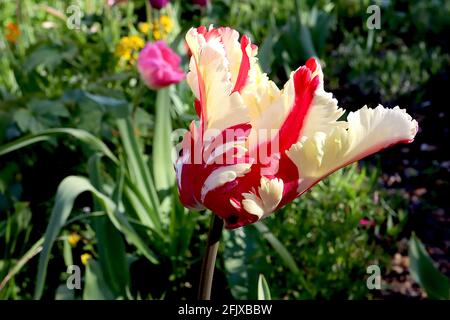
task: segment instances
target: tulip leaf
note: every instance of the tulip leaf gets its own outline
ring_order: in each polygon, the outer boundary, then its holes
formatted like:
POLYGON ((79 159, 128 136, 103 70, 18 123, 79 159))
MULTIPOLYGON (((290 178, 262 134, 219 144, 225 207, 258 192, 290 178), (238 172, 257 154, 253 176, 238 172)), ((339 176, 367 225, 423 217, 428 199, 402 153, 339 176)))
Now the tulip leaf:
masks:
POLYGON ((120 233, 116 229, 110 221, 104 217, 99 217, 94 220, 94 227, 96 234, 99 257, 99 263, 105 278, 110 285, 111 290, 118 295, 125 296, 130 285, 130 273, 125 248, 125 244, 120 233))
POLYGON ((303 274, 301 273, 299 268, 293 257, 287 249, 269 229, 263 222, 260 221, 253 224, 253 225, 260 233, 269 243, 275 251, 281 258, 287 268, 294 274, 298 277, 298 279, 306 291, 312 292, 312 288, 308 285, 303 274))
POLYGON ((38 142, 45 141, 49 141, 53 136, 57 136, 63 134, 68 134, 85 143, 95 150, 100 152, 106 156, 111 160, 116 163, 118 163, 118 160, 108 147, 99 139, 85 130, 76 129, 68 128, 58 128, 52 129, 45 130, 35 134, 28 135, 6 144, 0 146, 0 156, 38 142))
POLYGON ((74 44, 60 45, 47 43, 49 44, 43 44, 35 48, 28 54, 23 66, 24 71, 28 73, 33 70, 38 66, 41 65, 47 68, 51 71, 64 61, 72 61, 78 52, 77 48, 74 44))
POLYGON ((150 205, 147 198, 143 195, 142 190, 138 188, 135 184, 128 179, 126 179, 123 192, 124 192, 124 199, 125 205, 129 204, 131 208, 135 211, 140 221, 143 225, 156 232, 160 232, 160 229, 156 227, 154 221, 159 221, 159 217, 156 217, 157 213, 156 213, 154 208, 150 205))
POLYGON ((29 250, 21 257, 11 269, 5 277, 0 283, 0 291, 4 288, 7 282, 16 274, 20 271, 25 264, 40 252, 41 252, 43 243, 44 243, 44 238, 40 238, 37 242, 33 244, 29 250))
POLYGON ((450 280, 437 269, 427 252, 424 246, 417 237, 413 234, 409 242, 409 247, 410 269, 413 279, 418 282, 425 291, 430 299, 450 299, 450 280))
POLYGON ((57 127, 61 125, 61 118, 67 118, 70 114, 64 105, 59 101, 35 99, 32 99, 27 103, 25 108, 19 108, 14 111, 13 118, 19 128, 23 132, 37 133, 50 127, 57 127))
POLYGON ((275 45, 279 38, 280 34, 278 29, 275 23, 271 17, 271 27, 268 34, 264 40, 258 51, 258 60, 261 68, 264 72, 269 73, 271 72, 271 67, 275 59, 274 50, 275 45))
POLYGON ((86 267, 85 282, 83 293, 83 300, 111 300, 115 298, 115 297, 107 283, 99 263, 93 259, 89 259, 86 267))
POLYGON ((259 275, 258 284, 258 300, 271 300, 271 295, 269 287, 267 282, 263 274, 261 274, 259 275))
POLYGON ((172 157, 172 141, 171 143, 172 122, 170 113, 171 105, 169 93, 169 88, 157 90, 155 130, 153 142, 153 169, 155 184, 157 190, 164 200, 162 210, 166 211, 170 210, 170 199, 171 187, 174 183, 175 179, 172 157))
POLYGON ((299 274, 299 269, 293 257, 282 243, 272 234, 267 226, 260 221, 253 225, 270 244, 282 259, 286 266, 294 273, 299 274))
POLYGON ((127 167, 131 182, 136 185, 136 189, 143 193, 143 199, 149 199, 148 207, 152 209, 147 212, 152 222, 155 229, 161 230, 161 218, 159 210, 160 208, 160 202, 156 190, 148 165, 146 161, 139 142, 134 131, 131 119, 127 118, 117 120, 119 121, 117 122, 123 147, 125 152, 125 156, 127 167))
MULTIPOLYGON (((112 223, 104 216, 93 219, 92 224, 96 234, 99 257, 99 263, 102 269, 103 274, 111 289, 116 295, 125 296, 130 284, 130 275, 128 263, 126 255, 125 244, 121 234, 116 229, 112 223)), ((101 192, 103 192, 100 170, 100 164, 101 154, 95 154, 89 161, 89 172, 90 180, 94 186, 101 192)), ((122 183, 123 179, 119 178, 116 190, 116 207, 120 201, 120 196, 122 193, 122 183)), ((94 199, 94 209, 97 211, 102 210, 101 205, 97 199, 94 199)))
POLYGON ((260 238, 255 228, 245 227, 224 232, 224 262, 227 279, 230 286, 232 295, 236 299, 257 299, 257 289, 258 275, 264 271, 263 268, 267 266, 263 256, 260 253, 262 252, 260 238))
POLYGON ((113 201, 108 197, 101 193, 84 177, 70 176, 64 179, 60 184, 57 191, 55 203, 50 218, 44 237, 43 249, 39 259, 38 272, 34 296, 36 300, 41 297, 43 292, 48 263, 52 246, 61 229, 65 224, 72 210, 75 199, 83 192, 90 191, 99 202, 116 228, 125 234, 128 240, 134 244, 142 254, 148 258, 153 263, 158 263, 157 258, 131 226, 127 220, 117 209, 113 201))
POLYGON ((324 11, 318 10, 315 6, 311 11, 309 17, 314 18, 312 22, 311 31, 311 35, 314 42, 315 49, 319 56, 324 52, 324 49, 330 34, 333 16, 331 11, 333 10, 334 6, 330 3, 328 7, 324 11))
POLYGON ((125 117, 128 113, 128 101, 123 99, 119 99, 92 93, 85 91, 83 91, 85 97, 91 100, 105 109, 105 111, 109 111, 113 113, 118 117, 125 117))
POLYGON ((55 300, 75 300, 75 291, 68 288, 66 284, 60 284, 56 290, 55 296, 55 300))
POLYGON ((73 258, 72 249, 70 244, 67 238, 63 240, 63 256, 64 262, 66 266, 67 267, 74 264, 73 262, 73 258))

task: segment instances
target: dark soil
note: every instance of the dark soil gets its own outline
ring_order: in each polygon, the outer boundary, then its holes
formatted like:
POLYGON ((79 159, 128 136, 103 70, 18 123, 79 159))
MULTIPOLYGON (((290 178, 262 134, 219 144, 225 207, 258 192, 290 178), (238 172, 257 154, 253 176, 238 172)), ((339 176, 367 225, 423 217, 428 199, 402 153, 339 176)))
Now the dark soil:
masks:
POLYGON ((392 267, 384 277, 385 283, 389 288, 383 291, 382 295, 386 298, 404 296, 421 298, 426 296, 412 280, 408 272, 407 245, 406 240, 413 231, 424 244, 428 252, 443 273, 450 276, 450 187, 449 183, 450 173, 450 154, 447 150, 449 146, 450 137, 448 124, 450 120, 447 101, 449 85, 449 66, 437 76, 431 79, 422 91, 424 96, 412 95, 397 102, 399 106, 407 107, 408 112, 419 122, 419 131, 414 142, 407 145, 400 145, 385 151, 380 156, 383 175, 383 182, 386 188, 401 191, 409 202, 409 216, 408 223, 405 229, 405 238, 398 245, 398 253, 393 256, 392 267), (420 99, 420 103, 415 103, 416 99, 420 99))

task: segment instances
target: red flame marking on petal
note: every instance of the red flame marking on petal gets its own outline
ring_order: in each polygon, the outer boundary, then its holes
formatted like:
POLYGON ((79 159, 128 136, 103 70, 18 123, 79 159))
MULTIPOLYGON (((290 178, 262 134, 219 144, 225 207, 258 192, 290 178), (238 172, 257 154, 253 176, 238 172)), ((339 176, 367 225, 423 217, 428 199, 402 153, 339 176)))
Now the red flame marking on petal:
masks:
POLYGON ((244 35, 241 40, 242 59, 241 62, 238 75, 237 78, 234 88, 231 93, 237 92, 235 91, 240 92, 245 85, 248 77, 248 75, 250 68, 250 60, 247 53, 246 49, 247 47, 250 43, 250 41, 246 35, 244 35))

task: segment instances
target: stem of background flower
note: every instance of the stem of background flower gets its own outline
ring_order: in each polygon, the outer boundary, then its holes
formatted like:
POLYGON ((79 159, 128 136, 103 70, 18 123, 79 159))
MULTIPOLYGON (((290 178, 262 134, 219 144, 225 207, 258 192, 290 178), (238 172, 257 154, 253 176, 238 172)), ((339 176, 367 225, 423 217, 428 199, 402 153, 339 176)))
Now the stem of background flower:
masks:
POLYGON ((199 284, 198 299, 201 300, 210 300, 212 283, 214 272, 216 258, 223 227, 223 220, 213 213, 212 216, 206 247, 204 256, 202 266, 199 284))
POLYGON ((301 25, 301 4, 300 0, 295 0, 296 17, 298 26, 300 27, 301 25))
POLYGON ((145 2, 146 10, 147 23, 151 23, 152 21, 152 10, 151 6, 150 1, 146 0, 145 2))

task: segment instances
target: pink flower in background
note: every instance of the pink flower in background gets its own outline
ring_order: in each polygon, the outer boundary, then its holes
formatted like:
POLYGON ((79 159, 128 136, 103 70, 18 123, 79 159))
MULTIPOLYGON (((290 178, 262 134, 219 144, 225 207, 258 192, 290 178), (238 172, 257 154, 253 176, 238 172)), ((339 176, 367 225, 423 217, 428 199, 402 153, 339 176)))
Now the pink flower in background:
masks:
POLYGON ((156 89, 168 86, 179 82, 184 79, 185 75, 184 71, 180 68, 181 58, 163 41, 161 40, 156 42, 147 44, 142 50, 139 55, 138 62, 138 70, 142 78, 150 88, 156 89))
POLYGON ((207 6, 209 1, 207 0, 192 0, 192 3, 202 7, 206 7, 207 6))
POLYGON ((362 219, 360 219, 359 224, 365 226, 371 226, 371 227, 376 225, 375 221, 364 218, 362 219))
POLYGON ((152 7, 159 10, 160 9, 164 8, 169 2, 169 0, 150 0, 150 3, 152 7))

